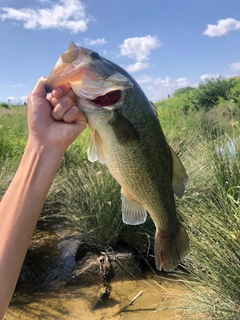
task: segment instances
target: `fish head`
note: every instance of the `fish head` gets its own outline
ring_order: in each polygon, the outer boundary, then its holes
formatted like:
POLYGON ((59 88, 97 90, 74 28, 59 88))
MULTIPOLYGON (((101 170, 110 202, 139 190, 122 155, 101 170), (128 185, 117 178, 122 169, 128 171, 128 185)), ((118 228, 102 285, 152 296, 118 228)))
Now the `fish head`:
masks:
POLYGON ((76 95, 80 98, 95 101, 97 105, 99 103, 103 105, 101 106, 114 104, 120 97, 120 93, 126 89, 131 88, 133 85, 130 79, 126 76, 119 72, 114 64, 100 56, 97 52, 78 46, 73 42, 71 42, 66 52, 61 54, 48 79, 46 85, 47 92, 51 92, 55 88, 64 84, 69 83, 76 95), (102 99, 105 95, 109 95, 102 99))

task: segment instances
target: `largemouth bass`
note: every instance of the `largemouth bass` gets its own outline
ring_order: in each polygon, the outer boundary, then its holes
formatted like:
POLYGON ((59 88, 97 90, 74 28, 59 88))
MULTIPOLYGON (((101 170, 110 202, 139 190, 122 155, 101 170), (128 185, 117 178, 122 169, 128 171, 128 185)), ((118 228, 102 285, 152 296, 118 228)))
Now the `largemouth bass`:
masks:
POLYGON ((88 149, 88 159, 93 162, 97 160, 106 165, 114 178, 121 185, 122 211, 123 223, 135 225, 144 223, 149 213, 156 227, 155 244, 155 262, 158 270, 173 271, 189 251, 189 238, 178 218, 176 212, 174 193, 179 197, 183 196, 188 177, 182 163, 166 141, 156 112, 136 81, 123 69, 114 63, 100 56, 94 51, 80 47, 71 42, 66 52, 60 56, 47 81, 46 89, 49 93, 56 87, 68 82, 78 97, 77 105, 86 115, 91 131, 88 149))

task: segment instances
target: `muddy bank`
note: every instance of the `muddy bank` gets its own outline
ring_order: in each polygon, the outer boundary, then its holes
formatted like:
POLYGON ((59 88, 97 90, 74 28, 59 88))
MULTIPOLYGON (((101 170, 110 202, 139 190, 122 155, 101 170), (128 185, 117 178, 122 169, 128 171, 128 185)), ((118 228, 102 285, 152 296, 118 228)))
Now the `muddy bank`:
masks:
POLYGON ((5 320, 26 319, 24 320, 41 319, 48 320, 56 319, 77 320, 92 319, 96 320, 109 319, 139 320, 144 319, 160 320, 179 319, 188 319, 183 316, 182 309, 178 308, 181 303, 180 299, 182 295, 187 293, 186 288, 178 282, 163 281, 159 284, 159 279, 152 277, 145 279, 117 281, 113 281, 111 285, 111 293, 109 299, 103 304, 99 304, 98 308, 92 309, 92 304, 96 298, 96 293, 99 289, 99 286, 69 286, 60 288, 56 288, 49 291, 43 290, 24 291, 23 289, 19 290, 15 295, 14 302, 9 308, 4 318, 5 320), (140 291, 144 292, 130 306, 124 309, 129 303, 140 291), (120 313, 118 313, 121 309, 125 310, 120 313))
POLYGON ((187 293, 186 288, 178 282, 166 278, 164 273, 160 273, 161 278, 146 271, 138 257, 128 248, 109 248, 105 250, 96 247, 92 248, 81 242, 77 234, 41 232, 37 232, 34 237, 25 260, 15 293, 4 319, 6 320, 17 319, 114 319, 163 319, 181 319, 181 312, 176 307, 178 303, 178 298, 187 293))

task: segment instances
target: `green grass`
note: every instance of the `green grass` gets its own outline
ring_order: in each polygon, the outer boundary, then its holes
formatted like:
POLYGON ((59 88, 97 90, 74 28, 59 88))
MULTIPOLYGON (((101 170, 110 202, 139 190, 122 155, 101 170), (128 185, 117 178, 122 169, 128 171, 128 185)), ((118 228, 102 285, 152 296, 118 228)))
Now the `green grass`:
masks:
MULTIPOLYGON (((191 289, 191 294, 183 300, 183 307, 186 312, 186 319, 237 319, 239 313, 240 297, 240 244, 240 165, 239 160, 240 140, 240 129, 237 117, 234 126, 222 113, 222 108, 226 108, 226 102, 222 102, 207 113, 191 111, 185 107, 188 102, 186 97, 193 93, 184 93, 157 104, 161 124, 168 141, 179 155, 189 175, 189 181, 184 197, 176 200, 178 211, 189 233, 191 244, 191 254, 182 264, 187 273, 182 271, 175 274, 191 289), (234 157, 226 152, 230 136, 236 144, 234 157), (217 147, 225 150, 221 155, 217 153, 217 147)), ((101 247, 112 246, 125 242, 142 252, 146 252, 153 247, 155 229, 150 218, 142 226, 127 226, 122 223, 121 214, 120 188, 108 172, 106 168, 98 163, 88 163, 86 153, 89 130, 86 130, 68 149, 47 198, 40 220, 52 227, 53 223, 65 226, 80 233, 85 241, 92 245, 101 247)), ((15 107, 10 109, 0 108, 0 194, 4 193, 15 171, 27 140, 26 107, 15 107)))
MULTIPOLYGON (((182 265, 190 273, 185 282, 193 292, 182 301, 187 314, 191 316, 191 319, 206 319, 210 318, 225 319, 238 319, 240 298, 240 287, 239 283, 240 275, 240 217, 239 202, 240 190, 239 186, 240 176, 240 165, 238 156, 233 157, 229 155, 222 157, 216 154, 216 147, 220 145, 226 146, 228 140, 225 135, 215 141, 207 137, 203 137, 202 141, 196 141, 195 150, 187 150, 183 156, 184 160, 187 164, 187 168, 189 172, 190 180, 185 196, 176 202, 179 213, 184 216, 186 221, 191 244, 191 253, 189 257, 182 265)), ((239 150, 238 143, 235 150, 239 150)))
POLYGON ((19 107, 11 107, 8 109, 0 107, 0 159, 15 158, 20 158, 24 150, 27 138, 28 133, 27 124, 27 115, 26 106, 21 106, 19 107))
MULTIPOLYGON (((66 227, 78 232, 83 240, 89 244, 105 248, 109 246, 115 246, 121 243, 126 243, 142 250, 146 249, 150 242, 154 237, 154 227, 150 217, 143 226, 136 227, 124 225, 122 221, 121 208, 120 187, 116 181, 111 176, 106 167, 98 163, 83 162, 83 166, 72 164, 66 168, 62 167, 58 173, 48 196, 47 203, 49 208, 55 203, 57 199, 64 199, 60 205, 60 211, 56 214, 55 218, 62 219, 66 227)), ((41 219, 49 219, 49 215, 43 215, 41 219)))

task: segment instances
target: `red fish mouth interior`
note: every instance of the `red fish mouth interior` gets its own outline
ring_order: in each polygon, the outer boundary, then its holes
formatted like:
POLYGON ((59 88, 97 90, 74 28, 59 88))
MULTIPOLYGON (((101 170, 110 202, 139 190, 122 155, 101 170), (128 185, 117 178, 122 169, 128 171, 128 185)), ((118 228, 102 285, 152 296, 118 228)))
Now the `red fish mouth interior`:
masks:
POLYGON ((101 107, 115 105, 113 104, 117 103, 121 96, 121 92, 120 90, 117 90, 109 92, 107 94, 98 97, 93 100, 92 101, 97 105, 101 107))

